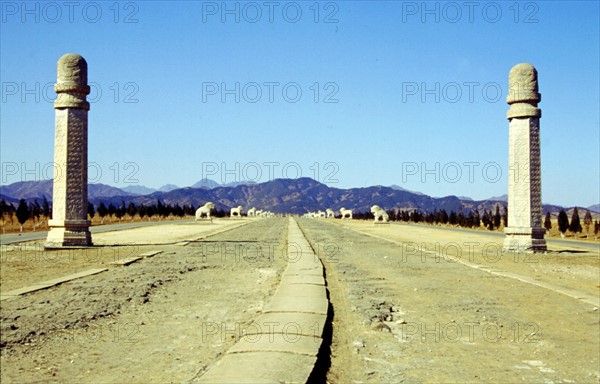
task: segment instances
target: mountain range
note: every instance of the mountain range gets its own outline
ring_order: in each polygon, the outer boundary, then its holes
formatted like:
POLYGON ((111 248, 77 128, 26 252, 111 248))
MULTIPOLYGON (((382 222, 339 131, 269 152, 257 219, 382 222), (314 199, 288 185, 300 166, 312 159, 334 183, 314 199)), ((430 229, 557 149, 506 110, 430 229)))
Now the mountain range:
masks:
MULTIPOLYGON (((279 213, 294 213, 298 214, 330 208, 338 210, 342 207, 363 212, 368 211, 372 205, 376 204, 386 209, 416 209, 424 211, 442 210, 451 211, 492 210, 497 205, 506 206, 506 195, 478 201, 465 197, 449 196, 436 198, 417 192, 410 191, 396 185, 388 187, 383 186, 343 189, 331 187, 309 178, 277 179, 262 183, 235 183, 221 186, 213 180, 203 179, 191 187, 179 188, 174 185, 166 185, 157 190, 141 186, 132 186, 122 189, 102 184, 88 184, 88 199, 95 205, 101 203, 119 205, 123 200, 127 205, 130 201, 136 204, 154 204, 159 200, 166 204, 192 204, 197 207, 208 201, 214 202, 217 208, 227 210, 232 207, 242 205, 246 210, 255 207, 279 213)), ((0 197, 8 202, 16 203, 21 198, 31 201, 35 199, 42 200, 45 196, 50 202, 52 198, 52 180, 19 182, 0 187, 0 197)), ((543 204, 544 212, 549 211, 553 213, 560 211, 563 207, 555 205, 543 204)), ((598 212, 597 206, 586 208, 598 212)))
MULTIPOLYGON (((156 192, 169 192, 173 190, 180 189, 177 185, 171 184, 166 184, 157 189, 147 187, 139 185, 133 185, 122 188, 121 189, 126 192, 135 195, 147 195, 156 192)), ((191 188, 211 189, 223 186, 224 187, 234 187, 240 185, 246 185, 255 184, 252 182, 235 182, 227 183, 222 185, 213 180, 205 178, 206 179, 202 179, 191 186, 191 188)))

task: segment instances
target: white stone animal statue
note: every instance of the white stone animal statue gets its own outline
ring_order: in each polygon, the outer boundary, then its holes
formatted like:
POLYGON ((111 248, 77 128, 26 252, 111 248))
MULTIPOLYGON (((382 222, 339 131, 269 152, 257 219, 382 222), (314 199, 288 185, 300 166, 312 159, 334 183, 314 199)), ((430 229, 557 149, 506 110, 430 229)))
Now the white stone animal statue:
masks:
POLYGON ((335 212, 330 208, 328 208, 327 210, 326 208, 326 212, 327 218, 334 218, 335 216, 335 212))
POLYGON ((256 214, 256 208, 254 207, 252 207, 247 213, 249 217, 257 215, 256 214))
POLYGON ((204 206, 200 207, 196 210, 195 218, 195 222, 202 219, 203 215, 206 215, 206 218, 212 220, 210 215, 211 211, 211 210, 215 208, 215 204, 211 202, 207 202, 204 206))
POLYGON ((239 218, 241 218, 241 214, 243 209, 243 206, 240 205, 240 206, 233 208, 231 208, 230 213, 230 217, 232 217, 236 216, 239 218))
POLYGON ((342 207, 341 209, 340 207, 340 214, 342 215, 342 219, 345 219, 347 215, 349 219, 353 219, 352 210, 348 210, 342 207))
POLYGON ((371 208, 371 212, 374 216, 374 222, 376 223, 380 221, 385 222, 389 222, 389 216, 386 211, 377 205, 373 205, 371 208))

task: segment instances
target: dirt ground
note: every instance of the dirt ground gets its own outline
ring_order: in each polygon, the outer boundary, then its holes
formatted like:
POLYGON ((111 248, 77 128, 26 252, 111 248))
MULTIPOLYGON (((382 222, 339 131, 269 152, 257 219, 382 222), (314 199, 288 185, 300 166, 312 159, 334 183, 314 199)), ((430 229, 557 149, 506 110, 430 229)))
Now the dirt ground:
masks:
MULTIPOLYGON (((256 220, 250 224, 184 246, 176 244, 180 236, 166 235, 161 238, 162 245, 138 246, 136 252, 161 249, 164 253, 127 266, 114 268, 107 272, 1 302, 2 337, 1 344, 2 383, 45 382, 76 383, 151 383, 181 382, 191 379, 212 363, 231 346, 268 300, 276 287, 286 262, 281 250, 286 249, 287 219, 256 220)), ((136 243, 136 229, 105 235, 113 240, 125 234, 131 243, 136 243)), ((93 262, 83 268, 85 261, 77 258, 75 270, 98 266, 93 262)), ((207 226, 191 225, 200 234, 207 226)), ((44 269, 40 263, 31 263, 31 269, 44 269)), ((7 284, 15 286, 14 279, 7 273, 7 284)), ((37 277, 53 278, 38 271, 37 277)), ((190 224, 180 230, 189 232, 190 224)))
POLYGON ((526 255, 498 255, 494 252, 481 253, 481 249, 490 250, 495 239, 467 236, 420 226, 402 225, 376 225, 366 222, 334 221, 302 219, 299 223, 306 236, 321 256, 325 264, 330 297, 334 311, 331 367, 327 377, 330 383, 430 382, 435 383, 491 382, 496 383, 539 382, 550 383, 599 382, 600 328, 598 307, 555 291, 467 266, 450 258, 458 254, 448 244, 461 244, 464 259, 469 248, 462 243, 479 242, 471 245, 473 262, 516 274, 551 282, 557 286, 593 294, 597 300, 600 275, 598 253, 552 253, 527 259, 526 255), (435 250, 436 243, 442 251, 441 258, 414 249, 435 250), (382 238, 367 236, 356 231, 366 232, 382 238), (392 244, 383 237, 395 240, 392 244))
POLYGON ((181 242, 222 230, 229 227, 243 224, 243 222, 234 220, 216 220, 211 224, 204 222, 196 224, 192 223, 175 223, 166 225, 137 228, 124 231, 105 232, 93 235, 94 247, 88 248, 55 250, 48 252, 44 251, 43 241, 21 243, 12 245, 3 245, 2 249, 0 277, 0 290, 3 292, 77 272, 85 269, 109 267, 111 263, 149 251, 158 249, 162 246, 174 245, 181 242))
MULTIPOLYGON (((329 367, 327 383, 454 383, 473 382, 512 383, 600 383, 600 318, 598 306, 584 300, 598 299, 600 280, 600 254, 591 252, 558 250, 533 256, 498 253, 498 238, 415 225, 375 225, 370 222, 308 219, 297 219, 301 229, 324 264, 333 313, 331 356, 319 364, 329 367)), ((36 244, 21 245, 11 251, 3 248, 1 291, 99 266, 110 267, 109 271, 1 302, 1 382, 120 383, 160 383, 189 381, 215 362, 242 334, 274 292, 286 263, 287 218, 247 220, 248 224, 210 237, 214 231, 241 224, 225 220, 213 225, 191 224, 144 228, 99 234, 93 238, 103 252, 92 253, 76 252, 59 257, 35 249, 36 244), (109 266, 111 260, 154 250, 163 250, 161 254, 124 267, 109 266), (182 241, 203 238, 186 245, 182 241)))

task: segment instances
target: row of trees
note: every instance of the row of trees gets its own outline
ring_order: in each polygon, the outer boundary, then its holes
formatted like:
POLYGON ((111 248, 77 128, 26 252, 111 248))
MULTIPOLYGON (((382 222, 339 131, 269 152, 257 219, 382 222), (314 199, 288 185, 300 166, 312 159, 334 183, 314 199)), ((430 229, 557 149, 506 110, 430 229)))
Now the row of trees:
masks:
MULTIPOLYGON (((420 222, 431 224, 445 224, 456 225, 467 228, 480 228, 482 225, 489 230, 500 229, 502 226, 507 227, 508 215, 507 208, 503 207, 501 214, 500 208, 497 204, 494 212, 484 210, 481 216, 477 210, 471 211, 466 215, 461 211, 455 213, 452 209, 449 214, 443 209, 424 213, 417 210, 386 210, 391 221, 398 221, 419 223, 420 222)), ((563 238, 568 230, 575 236, 583 231, 584 226, 588 237, 593 223, 593 233, 597 236, 600 231, 600 221, 594 221, 590 212, 587 210, 583 220, 583 227, 582 227, 577 208, 574 208, 570 222, 566 212, 562 209, 558 215, 558 220, 557 227, 563 238)), ((373 220, 375 216, 370 212, 359 212, 353 215, 354 219, 373 220)), ((544 226, 549 232, 553 226, 550 211, 545 215, 544 226)))
MULTIPOLYGON (((128 205, 123 200, 119 206, 116 206, 110 202, 107 206, 103 201, 96 205, 88 202, 87 211, 89 219, 93 220, 97 215, 100 219, 102 225, 107 218, 111 223, 114 220, 128 220, 132 221, 134 217, 139 216, 141 220, 152 220, 153 218, 164 219, 168 217, 174 217, 195 216, 196 207, 192 204, 165 204, 158 199, 155 204, 141 204, 137 205, 131 201, 128 205)), ((42 223, 51 218, 52 214, 51 206, 44 196, 41 206, 36 199, 32 202, 27 203, 24 199, 20 200, 16 208, 12 203, 7 204, 5 200, 0 200, 0 218, 12 224, 15 216, 20 226, 20 230, 22 233, 23 226, 28 220, 32 220, 32 225, 34 230, 42 223)), ((211 213, 215 217, 225 217, 229 215, 229 212, 221 209, 216 209, 211 213)))
MULTIPOLYGON (((557 225, 563 239, 567 230, 573 233, 575 237, 583 230, 579 216, 578 209, 574 208, 570 222, 569 220, 567 214, 564 210, 561 210, 558 215, 557 225)), ((586 211, 583 222, 588 238, 593 220, 590 212, 586 211)), ((546 215, 544 222, 544 227, 549 231, 552 227, 550 214, 549 211, 546 215)), ((600 222, 596 221, 594 223, 594 234, 597 235, 600 231, 600 222)))
POLYGON ((32 219, 33 221, 33 225, 34 231, 41 223, 43 218, 47 219, 51 217, 51 208, 46 198, 44 196, 41 206, 38 201, 26 203, 24 199, 21 199, 16 209, 12 203, 8 204, 2 198, 0 201, 0 219, 4 220, 5 216, 8 216, 8 219, 11 224, 13 223, 13 216, 16 216, 20 226, 20 230, 22 233, 23 225, 27 220, 32 219))
POLYGON ((146 216, 150 219, 155 216, 163 219, 170 216, 177 217, 183 217, 187 215, 194 215, 196 208, 192 205, 185 204, 181 207, 178 203, 174 205, 168 204, 164 204, 159 200, 154 204, 141 204, 136 206, 132 201, 127 206, 124 201, 117 207, 111 203, 107 206, 102 202, 96 206, 88 202, 88 215, 92 220, 97 214, 100 218, 102 224, 107 216, 111 222, 115 218, 119 221, 127 215, 131 221, 137 214, 143 221, 146 216))
MULTIPOLYGON (((444 209, 431 212, 422 212, 418 210, 387 210, 390 221, 397 221, 434 224, 445 224, 456 225, 467 228, 480 228, 482 225, 489 230, 493 230, 507 224, 507 210, 505 206, 501 214, 500 207, 496 206, 495 212, 484 210, 481 215, 477 210, 471 211, 465 215, 460 209, 458 213, 451 209, 450 214, 444 209)), ((374 220, 374 215, 370 212, 359 212, 353 215, 354 219, 370 220, 374 220)))
MULTIPOLYGON (((422 212, 418 210, 388 210, 387 212, 391 221, 398 221, 419 223, 456 225, 467 228, 480 228, 482 225, 489 230, 495 230, 507 225, 507 208, 503 206, 502 213, 499 205, 495 205, 495 212, 484 210, 482 215, 476 209, 465 215, 462 211, 456 212, 452 210, 448 213, 445 209, 428 212, 422 212)), ((130 221, 137 215, 142 221, 147 217, 150 221, 154 216, 159 218, 193 216, 196 210, 193 204, 175 205, 163 203, 159 200, 153 204, 143 204, 136 205, 132 202, 126 205, 123 200, 118 207, 109 202, 108 207, 103 201, 96 206, 89 202, 87 211, 90 219, 98 215, 102 224, 107 217, 111 223, 115 219, 120 221, 127 216, 130 221)), ((22 232, 24 223, 31 219, 34 231, 44 220, 51 218, 52 210, 45 196, 40 205, 37 200, 28 203, 22 198, 16 208, 12 203, 7 204, 4 200, 0 200, 0 216, 3 220, 7 215, 9 223, 13 224, 13 216, 16 216, 22 232)), ((558 213, 558 230, 563 238, 568 230, 576 236, 585 228, 589 237, 590 228, 594 223, 593 230, 596 235, 600 232, 600 225, 598 221, 593 222, 591 213, 587 210, 584 218, 582 227, 577 208, 575 207, 570 221, 564 209, 558 213)), ((354 219, 374 220, 372 212, 359 212, 354 214, 354 219)), ((552 228, 552 222, 550 212, 545 215, 544 226, 549 232, 552 228)), ((224 210, 214 210, 213 215, 217 217, 226 217, 229 213, 224 210)))
MULTIPOLYGON (((107 205, 103 202, 95 206, 91 203, 88 203, 87 211, 89 218, 93 220, 96 215, 100 218, 102 224, 107 217, 111 222, 115 219, 120 221, 127 217, 131 221, 137 214, 143 221, 146 217, 149 219, 156 217, 163 219, 170 216, 175 217, 194 216, 196 208, 192 205, 164 204, 160 201, 148 205, 144 204, 136 205, 131 201, 127 206, 123 200, 120 205, 116 206, 111 203, 107 205)), ((3 200, 0 200, 0 217, 12 224, 15 216, 20 226, 20 230, 22 233, 23 226, 28 220, 32 220, 32 225, 34 230, 42 223, 51 218, 52 214, 51 207, 44 196, 41 206, 37 200, 28 203, 22 198, 16 208, 12 203, 8 204, 3 200)), ((222 217, 226 215, 225 211, 217 210, 216 214, 222 217)))
MULTIPOLYGON (((185 204, 181 206, 177 203, 174 205, 162 203, 159 199, 155 204, 141 204, 136 206, 132 201, 126 206, 124 200, 119 207, 115 207, 111 202, 107 207, 103 202, 96 206, 88 202, 88 216, 92 219, 97 214, 100 218, 102 224, 107 216, 112 223, 113 218, 120 220, 126 215, 132 220, 137 214, 143 221, 146 216, 149 219, 156 217, 163 219, 171 216, 174 217, 195 216, 196 207, 192 204, 185 204)), ((218 209, 214 209, 211 214, 213 217, 225 217, 229 215, 228 211, 218 209)))

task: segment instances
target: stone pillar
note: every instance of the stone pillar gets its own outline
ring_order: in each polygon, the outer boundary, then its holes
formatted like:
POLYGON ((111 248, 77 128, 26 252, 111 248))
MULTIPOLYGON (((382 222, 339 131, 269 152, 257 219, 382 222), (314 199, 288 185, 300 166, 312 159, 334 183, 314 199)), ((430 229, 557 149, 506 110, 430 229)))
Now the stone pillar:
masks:
POLYGON ((509 156, 508 189, 508 225, 505 229, 504 251, 513 252, 541 252, 546 251, 545 230, 542 225, 541 173, 540 162, 540 135, 539 120, 541 116, 541 111, 537 106, 541 99, 538 89, 537 71, 534 67, 526 63, 514 65, 509 74, 509 93, 506 101, 510 106, 507 115, 509 122, 509 156))
POLYGON ((89 246, 93 244, 89 227, 91 222, 87 220, 88 162, 88 113, 90 106, 85 97, 91 92, 87 82, 87 64, 84 58, 76 54, 64 54, 57 63, 57 82, 54 87, 58 97, 54 103, 55 113, 55 140, 52 218, 49 222, 50 229, 45 248, 57 248, 73 246, 89 246))

